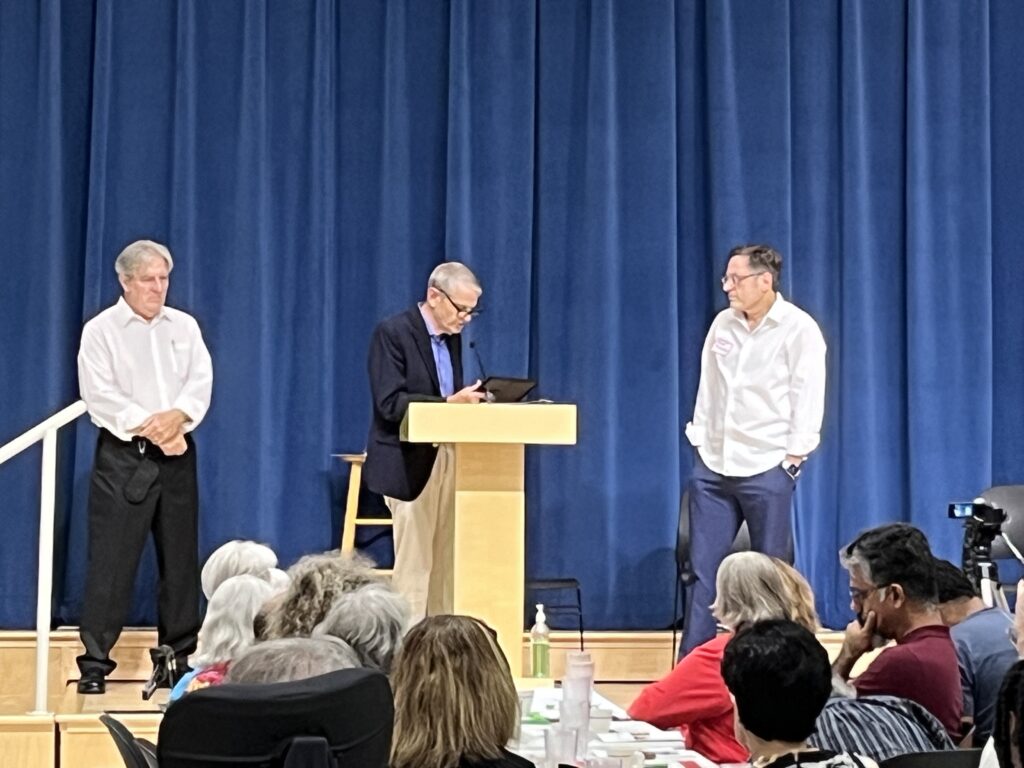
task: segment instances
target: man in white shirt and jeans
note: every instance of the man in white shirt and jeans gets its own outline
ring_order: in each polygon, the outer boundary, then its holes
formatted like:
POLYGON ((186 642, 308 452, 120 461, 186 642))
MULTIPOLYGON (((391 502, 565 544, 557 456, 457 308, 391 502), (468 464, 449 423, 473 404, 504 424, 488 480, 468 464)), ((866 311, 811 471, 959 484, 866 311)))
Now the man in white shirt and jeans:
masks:
POLYGON ((715 598, 715 580, 718 566, 728 553, 743 520, 747 522, 752 549, 792 562, 793 548, 790 518, 792 498, 802 463, 819 443, 824 402, 826 345, 818 325, 807 313, 785 300, 778 289, 783 257, 768 245, 748 245, 732 249, 721 284, 731 304, 714 319, 703 347, 701 373, 693 419, 686 427, 686 437, 696 449, 694 470, 689 485, 691 560, 696 579, 690 594, 682 654, 715 636, 715 623, 709 609, 715 598))
POLYGON ((77 660, 81 673, 77 691, 87 694, 104 693, 106 676, 116 667, 108 653, 118 639, 129 609, 138 562, 149 534, 153 533, 159 569, 159 644, 172 648, 180 674, 186 669, 187 656, 195 650, 199 622, 199 579, 197 541, 198 500, 195 445, 191 435, 209 409, 212 384, 212 362, 194 317, 165 305, 173 259, 165 245, 142 239, 127 246, 114 262, 124 296, 84 326, 78 360, 80 390, 92 420, 100 429, 90 483, 88 565, 80 632, 85 651, 77 660))

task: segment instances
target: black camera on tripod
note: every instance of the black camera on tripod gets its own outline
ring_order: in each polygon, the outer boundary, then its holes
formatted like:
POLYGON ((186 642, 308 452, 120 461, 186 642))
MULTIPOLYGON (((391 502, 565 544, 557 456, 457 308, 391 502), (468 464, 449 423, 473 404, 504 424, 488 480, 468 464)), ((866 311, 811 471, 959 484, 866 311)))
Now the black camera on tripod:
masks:
POLYGON ((1007 517, 1004 510, 986 503, 982 498, 972 502, 955 502, 949 504, 948 516, 952 519, 964 519, 964 538, 962 552, 962 563, 963 569, 988 604, 989 599, 985 597, 997 591, 999 582, 997 568, 991 556, 993 542, 1002 532, 1001 528, 1007 517))

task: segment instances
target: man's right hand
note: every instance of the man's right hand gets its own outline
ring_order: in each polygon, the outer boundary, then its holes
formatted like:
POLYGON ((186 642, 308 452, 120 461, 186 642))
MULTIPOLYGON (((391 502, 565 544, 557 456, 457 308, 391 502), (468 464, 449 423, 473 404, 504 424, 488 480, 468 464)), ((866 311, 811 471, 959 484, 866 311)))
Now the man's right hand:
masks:
POLYGON ((485 390, 480 389, 481 381, 478 379, 475 383, 456 392, 446 398, 446 402, 451 403, 477 403, 487 398, 485 390))
POLYGON ((843 644, 843 651, 857 658, 872 649, 877 619, 875 611, 869 611, 862 626, 859 620, 855 619, 849 623, 846 629, 843 644))
POLYGON ((853 667, 857 660, 864 654, 873 648, 873 643, 877 621, 877 617, 874 611, 869 611, 862 626, 858 618, 850 622, 846 629, 841 651, 832 666, 833 672, 837 674, 844 680, 848 680, 853 667))

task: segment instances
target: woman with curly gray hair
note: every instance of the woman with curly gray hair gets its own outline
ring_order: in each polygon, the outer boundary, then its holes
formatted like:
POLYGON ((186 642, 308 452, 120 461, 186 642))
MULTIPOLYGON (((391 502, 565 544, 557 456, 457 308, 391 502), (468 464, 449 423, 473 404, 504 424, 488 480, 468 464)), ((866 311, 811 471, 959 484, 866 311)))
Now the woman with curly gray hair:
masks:
POLYGON ((287 637, 309 637, 315 626, 322 622, 335 601, 342 595, 369 584, 381 584, 384 578, 374 570, 373 560, 355 553, 343 555, 337 550, 307 556, 299 560, 286 571, 291 579, 288 588, 261 613, 257 620, 260 629, 259 640, 266 640, 287 637))

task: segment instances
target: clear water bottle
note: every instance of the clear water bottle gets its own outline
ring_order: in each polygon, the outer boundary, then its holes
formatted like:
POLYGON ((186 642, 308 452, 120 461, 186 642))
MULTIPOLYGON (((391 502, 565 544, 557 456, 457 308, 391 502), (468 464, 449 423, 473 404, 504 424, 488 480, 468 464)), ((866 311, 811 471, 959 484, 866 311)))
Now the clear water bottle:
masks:
POLYGON ((535 622, 530 632, 531 660, 531 675, 535 678, 550 678, 550 631, 546 623, 546 618, 543 604, 536 604, 536 613, 535 622))

